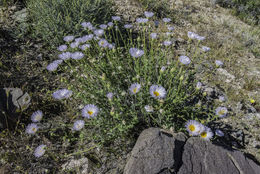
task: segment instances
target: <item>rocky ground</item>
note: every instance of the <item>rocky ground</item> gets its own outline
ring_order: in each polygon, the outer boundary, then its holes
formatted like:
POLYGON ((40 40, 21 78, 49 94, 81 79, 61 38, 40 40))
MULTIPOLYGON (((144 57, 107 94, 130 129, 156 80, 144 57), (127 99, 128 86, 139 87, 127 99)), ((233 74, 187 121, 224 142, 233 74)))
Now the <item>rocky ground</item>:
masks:
MULTIPOLYGON (((231 130, 227 136, 233 147, 252 155, 256 160, 260 161, 260 51, 260 30, 259 26, 252 26, 243 22, 238 18, 232 15, 230 9, 225 9, 219 6, 212 1, 204 0, 184 1, 180 0, 172 1, 163 1, 172 13, 174 18, 173 24, 175 28, 176 37, 174 42, 179 43, 178 53, 182 53, 189 48, 186 40, 188 31, 192 31, 206 37, 204 44, 212 49, 206 56, 201 54, 194 61, 198 71, 197 76, 203 83, 209 97, 211 97, 217 102, 217 96, 222 94, 225 98, 225 102, 219 104, 228 107, 230 111, 229 117, 222 119, 219 123, 223 129, 231 130), (213 72, 210 68, 216 59, 224 61, 224 66, 213 72), (250 99, 255 99, 255 104, 250 103, 250 99)), ((23 5, 18 4, 5 8, 1 8, 0 13, 0 55, 0 76, 1 80, 0 87, 18 87, 29 93, 32 98, 32 109, 40 106, 51 112, 53 106, 60 105, 56 103, 46 105, 47 98, 44 89, 53 89, 60 83, 53 74, 43 73, 50 59, 52 52, 46 51, 41 41, 33 40, 29 38, 20 38, 21 30, 17 30, 18 26, 26 27, 26 11, 23 5), (48 83, 52 78, 52 84, 48 83)), ((91 157, 79 159, 69 158, 63 161, 63 164, 58 164, 64 168, 71 166, 81 166, 81 171, 94 164, 100 168, 92 173, 122 173, 126 162, 127 155, 133 146, 132 142, 124 152, 121 148, 118 154, 106 155, 107 151, 101 150, 95 152, 98 158, 91 157), (85 161, 92 159, 90 163, 85 161)), ((141 16, 146 9, 138 0, 115 0, 118 15, 122 15, 126 21, 132 21, 137 17, 141 16)), ((12 147, 5 137, 1 137, 1 153, 9 147, 9 151, 13 151, 12 147)), ((14 169, 14 167, 9 160, 9 165, 3 165, 14 169)), ((65 114, 67 109, 61 109, 60 114, 65 114)), ((21 140, 18 138, 10 137, 10 140, 21 140)), ((22 120, 25 124, 28 117, 22 120)), ((1 161, 0 164, 6 164, 6 161, 1 161)), ((23 146, 21 142, 17 147, 23 146)), ((148 7, 148 11, 154 8, 148 7)))

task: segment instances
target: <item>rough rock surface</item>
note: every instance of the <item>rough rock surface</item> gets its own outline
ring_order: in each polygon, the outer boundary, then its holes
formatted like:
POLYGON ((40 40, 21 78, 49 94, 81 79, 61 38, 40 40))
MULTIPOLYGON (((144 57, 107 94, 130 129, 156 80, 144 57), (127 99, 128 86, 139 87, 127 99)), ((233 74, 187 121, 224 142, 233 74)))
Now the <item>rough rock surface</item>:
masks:
POLYGON ((131 153, 131 155, 125 167, 124 174, 169 174, 173 173, 184 174, 246 174, 260 174, 260 166, 252 160, 246 157, 242 152, 231 149, 224 148, 221 146, 216 146, 209 141, 205 141, 197 137, 192 137, 187 140, 183 133, 171 134, 157 128, 150 128, 143 131, 139 137, 136 144, 131 153))
POLYGON ((231 174, 260 174, 260 167, 254 162, 250 159, 246 158, 242 152, 234 150, 228 149, 224 149, 223 147, 214 145, 208 141, 204 141, 197 137, 191 137, 186 142, 183 150, 182 159, 183 164, 179 170, 178 174, 188 174, 186 173, 195 174, 224 174, 226 173, 231 174))
POLYGON ((176 134, 173 138, 173 135, 169 133, 163 131, 157 128, 150 128, 143 131, 139 137, 131 153, 131 156, 126 165, 124 172, 126 174, 169 174, 176 171, 181 163, 181 159, 182 149, 186 139, 185 135, 182 133, 176 134))

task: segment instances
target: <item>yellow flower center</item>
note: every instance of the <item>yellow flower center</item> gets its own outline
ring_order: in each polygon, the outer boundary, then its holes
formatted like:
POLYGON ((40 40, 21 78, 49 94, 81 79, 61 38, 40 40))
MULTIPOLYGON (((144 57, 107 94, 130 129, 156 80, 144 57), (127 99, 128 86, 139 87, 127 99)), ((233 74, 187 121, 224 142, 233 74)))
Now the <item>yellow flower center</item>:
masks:
POLYGON ((36 132, 37 130, 34 126, 32 129, 33 132, 36 132))
POLYGON ((159 92, 155 91, 154 90, 154 94, 157 98, 159 96, 159 92))
POLYGON ((104 45, 104 41, 101 41, 101 45, 104 45))
POLYGON ((193 132, 194 130, 195 132, 195 126, 193 125, 189 125, 189 130, 193 132))
POLYGON ((133 93, 136 93, 137 92, 137 88, 134 88, 133 91, 133 93))
POLYGON ((206 138, 207 136, 207 132, 202 132, 201 135, 202 138, 206 138))
POLYGON ((220 110, 219 113, 220 115, 224 115, 225 114, 225 110, 220 110))
POLYGON ((93 114, 93 111, 88 111, 88 114, 91 115, 93 114))

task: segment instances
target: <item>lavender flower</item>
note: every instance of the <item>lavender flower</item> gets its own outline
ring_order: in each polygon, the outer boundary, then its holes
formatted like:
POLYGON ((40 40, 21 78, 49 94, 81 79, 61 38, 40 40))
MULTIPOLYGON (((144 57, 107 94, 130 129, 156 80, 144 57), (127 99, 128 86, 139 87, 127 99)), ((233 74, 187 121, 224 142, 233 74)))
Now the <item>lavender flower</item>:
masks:
POLYGON ((196 87, 197 90, 201 89, 202 85, 202 83, 201 82, 197 82, 196 87))
POLYGON ((83 120, 79 120, 75 121, 73 126, 73 130, 77 131, 81 130, 84 126, 85 125, 85 121, 83 120))
POLYGON ((108 47, 110 49, 114 49, 115 47, 116 46, 112 43, 113 44, 108 44, 107 48, 108 47))
POLYGON ((165 41, 164 40, 163 45, 168 46, 170 46, 172 43, 172 41, 165 41))
POLYGON ((205 40, 205 37, 203 36, 199 36, 199 34, 196 38, 197 40, 201 41, 205 40))
POLYGON ((66 51, 67 47, 67 45, 61 45, 57 48, 58 50, 59 51, 66 51))
POLYGON ((132 94, 133 95, 139 92, 141 88, 141 85, 137 83, 135 83, 131 85, 129 89, 131 95, 132 94))
POLYGON ((29 134, 35 134, 39 128, 37 125, 38 124, 33 123, 29 124, 26 128, 26 133, 29 134))
POLYGON ((49 71, 55 71, 59 65, 60 64, 56 63, 53 62, 51 63, 48 65, 47 65, 46 69, 49 71))
POLYGON ((99 27, 102 29, 106 29, 108 26, 105 24, 101 24, 99 27))
POLYGON ((62 39, 67 42, 73 41, 75 37, 70 35, 71 36, 66 36, 62 39))
POLYGON ((84 56, 85 55, 81 52, 75 52, 71 54, 71 58, 75 60, 78 60, 83 58, 84 56))
POLYGON ((79 44, 84 42, 84 39, 80 37, 78 38, 77 39, 76 37, 75 42, 79 43, 79 44))
POLYGON ((72 42, 70 45, 71 48, 77 48, 79 46, 79 42, 72 42))
POLYGON ((89 44, 85 44, 81 46, 80 45, 80 49, 84 51, 85 50, 88 48, 90 48, 91 45, 89 44))
POLYGON ((215 132, 216 135, 220 137, 223 137, 224 135, 224 134, 221 130, 217 129, 215 132))
POLYGON ((120 21, 121 19, 121 17, 119 16, 112 16, 112 20, 116 21, 120 21))
POLYGON ((219 60, 216 60, 215 63, 217 67, 219 67, 223 66, 223 62, 219 60))
POLYGON ((32 122, 37 122, 41 121, 41 120, 43 116, 43 114, 41 110, 39 110, 35 112, 31 115, 31 118, 32 122))
POLYGON ((34 152, 34 156, 38 158, 44 155, 44 154, 46 150, 45 151, 46 145, 42 144, 43 145, 40 145, 36 148, 34 152))
POLYGON ((130 51, 131 56, 137 58, 137 57, 141 57, 144 53, 144 51, 136 48, 130 48, 129 53, 130 51))
POLYGON ((137 18, 136 20, 137 24, 138 22, 139 24, 148 22, 148 19, 146 18, 137 18))
POLYGON ((163 86, 156 85, 152 85, 150 88, 150 93, 152 97, 157 99, 161 99, 165 98, 167 93, 165 89, 166 88, 161 87, 163 86))
POLYGON ((126 24, 125 23, 124 28, 128 29, 132 28, 133 25, 131 24, 126 24))
POLYGON ((67 89, 61 89, 56 91, 52 94, 53 98, 60 100, 71 97, 72 93, 72 91, 67 89))
POLYGON ((85 22, 81 23, 81 24, 83 28, 88 28, 90 31, 93 27, 93 25, 89 22, 85 22))
POLYGON ((151 33, 150 36, 152 39, 156 39, 157 37, 157 33, 151 33))
POLYGON ((224 102, 225 101, 225 97, 223 96, 219 96, 219 98, 218 98, 220 102, 224 102))
POLYGON ((216 113, 215 114, 219 116, 221 118, 226 117, 228 111, 226 107, 217 107, 215 111, 216 113))
POLYGON ((100 39, 98 43, 100 47, 106 48, 108 45, 109 44, 107 40, 103 39, 100 39))
POLYGON ((210 50, 210 48, 205 46, 202 46, 202 50, 205 52, 211 51, 210 50))
POLYGON ((205 140, 209 141, 213 136, 214 135, 210 128, 209 128, 205 126, 203 131, 201 132, 200 133, 200 137, 205 140))
POLYGON ((171 20, 170 18, 169 18, 163 18, 163 22, 167 23, 172 21, 171 20))
POLYGON ((94 117, 97 116, 98 112, 99 112, 99 108, 96 106, 92 104, 89 104, 85 106, 82 110, 82 116, 88 118, 94 117))
POLYGON ((57 63, 58 65, 62 63, 64 61, 62 60, 57 60, 53 61, 53 63, 57 63))
POLYGON ((112 92, 108 92, 110 93, 106 93, 108 94, 106 95, 109 100, 113 100, 112 99, 114 95, 112 92))
POLYGON ((145 11, 144 14, 147 18, 149 18, 153 16, 155 14, 152 12, 145 11))
POLYGON ((67 60, 67 59, 71 58, 71 53, 69 52, 64 52, 60 54, 59 53, 58 57, 63 60, 67 60))
POLYGON ((88 34, 90 35, 86 35, 82 37, 82 40, 85 42, 90 40, 93 39, 94 35, 92 34, 88 34))
POLYGON ((96 29, 98 30, 94 30, 94 34, 97 36, 102 36, 104 34, 104 30, 102 29, 96 29))
POLYGON ((199 35, 193 32, 188 31, 188 35, 187 33, 188 37, 188 38, 192 39, 196 39, 199 35))
POLYGON ((191 63, 191 59, 190 61, 189 57, 185 56, 181 56, 180 55, 179 60, 182 64, 187 65, 191 63))
POLYGON ((114 25, 113 22, 109 22, 106 24, 110 27, 112 27, 114 25))

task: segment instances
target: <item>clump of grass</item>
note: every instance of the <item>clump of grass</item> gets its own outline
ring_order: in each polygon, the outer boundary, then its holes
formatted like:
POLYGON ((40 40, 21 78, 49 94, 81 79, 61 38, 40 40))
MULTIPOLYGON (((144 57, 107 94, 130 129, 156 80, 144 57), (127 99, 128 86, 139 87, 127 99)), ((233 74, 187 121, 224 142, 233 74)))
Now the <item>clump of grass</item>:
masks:
POLYGON ((37 38, 39 37, 51 45, 57 45, 62 40, 63 36, 69 33, 74 34, 79 34, 77 29, 81 28, 80 27, 80 23, 84 20, 90 21, 94 23, 98 23, 106 21, 111 18, 112 10, 111 10, 113 5, 111 0, 105 0, 107 1, 99 0, 45 0, 46 1, 38 0, 27 0, 27 7, 29 12, 29 16, 32 23, 32 32, 37 38))

